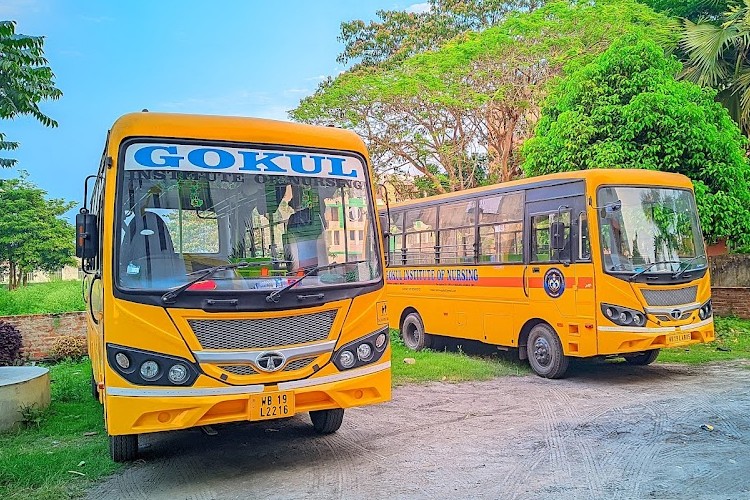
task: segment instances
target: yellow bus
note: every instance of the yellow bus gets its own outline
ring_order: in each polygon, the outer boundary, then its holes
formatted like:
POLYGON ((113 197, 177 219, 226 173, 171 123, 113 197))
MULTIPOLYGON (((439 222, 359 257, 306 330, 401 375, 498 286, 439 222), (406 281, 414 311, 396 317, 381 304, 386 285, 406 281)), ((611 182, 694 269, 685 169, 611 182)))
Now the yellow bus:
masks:
POLYGON ((386 283, 390 326, 400 329, 404 344, 415 351, 430 346, 435 335, 476 340, 505 348, 515 348, 538 375, 549 378, 563 377, 571 357, 622 356, 631 364, 644 365, 655 361, 660 349, 714 340, 708 263, 690 180, 682 175, 642 170, 589 170, 533 178, 394 204, 390 209, 386 283))
POLYGON ((85 188, 84 205, 77 217, 77 255, 82 258, 88 323, 88 348, 93 367, 92 393, 103 405, 112 458, 116 461, 131 460, 137 456, 139 434, 229 422, 274 419, 308 412, 316 432, 333 433, 340 427, 345 409, 390 400, 390 350, 384 289, 382 236, 374 203, 372 174, 365 146, 355 133, 339 129, 248 118, 168 114, 143 112, 122 116, 111 127, 98 172, 90 195, 85 188))

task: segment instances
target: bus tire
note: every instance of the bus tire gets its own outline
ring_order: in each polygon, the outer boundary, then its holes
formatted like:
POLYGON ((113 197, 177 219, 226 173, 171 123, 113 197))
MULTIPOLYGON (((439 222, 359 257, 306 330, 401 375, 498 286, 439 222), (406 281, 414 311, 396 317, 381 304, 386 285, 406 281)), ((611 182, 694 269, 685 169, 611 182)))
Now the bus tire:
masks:
POLYGON ((138 434, 132 435, 125 435, 109 436, 109 442, 110 454, 113 461, 120 462, 132 461, 136 459, 138 454, 138 434))
POLYGON ((309 411, 312 423, 315 430, 318 434, 330 434, 336 432, 340 427, 342 425, 344 413, 344 409, 328 409, 328 410, 309 411))
POLYGON ((99 401, 99 394, 98 387, 92 371, 91 380, 91 393, 93 398, 97 401, 99 401))
POLYGON ((531 367, 536 374, 545 378, 555 379, 563 377, 567 370, 569 365, 569 358, 565 355, 559 338, 555 331, 547 324, 541 323, 533 327, 529 334, 526 347, 528 359, 531 367))
POLYGON ((639 366, 643 366, 648 365, 654 362, 657 358, 660 352, 660 349, 653 349, 634 355, 624 355, 625 362, 631 365, 639 366))
POLYGON ((432 343, 432 336, 425 333, 423 322, 420 316, 417 312, 412 312, 405 317, 400 326, 401 337, 406 347, 414 351, 419 351, 423 349, 431 347, 432 343))

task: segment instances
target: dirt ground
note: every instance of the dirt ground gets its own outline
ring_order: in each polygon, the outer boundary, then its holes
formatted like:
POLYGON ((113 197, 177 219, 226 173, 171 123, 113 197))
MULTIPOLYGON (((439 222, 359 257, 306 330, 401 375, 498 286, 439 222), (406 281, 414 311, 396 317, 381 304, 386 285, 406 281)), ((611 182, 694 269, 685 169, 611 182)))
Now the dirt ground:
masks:
POLYGON ((693 366, 657 364, 645 368, 609 363, 575 365, 566 380, 550 381, 532 375, 458 384, 437 383, 396 388, 389 404, 348 410, 339 433, 323 437, 314 434, 307 415, 261 424, 235 424, 215 427, 216 437, 194 430, 144 436, 141 447, 142 459, 89 493, 93 499, 124 498, 212 499, 217 498, 487 498, 520 499, 685 498, 750 499, 750 364, 742 363, 693 366), (702 430, 703 423, 713 426, 713 430, 702 430))

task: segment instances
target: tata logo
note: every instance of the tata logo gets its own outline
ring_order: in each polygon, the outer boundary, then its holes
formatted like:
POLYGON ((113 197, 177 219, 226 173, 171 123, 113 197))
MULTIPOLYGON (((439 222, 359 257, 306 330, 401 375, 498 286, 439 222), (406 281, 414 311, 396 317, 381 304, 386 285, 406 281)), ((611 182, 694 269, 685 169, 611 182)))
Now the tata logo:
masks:
POLYGON ((327 177, 346 179, 356 179, 362 177, 362 163, 354 157, 326 154, 309 154, 301 152, 243 149, 224 147, 204 147, 188 145, 142 144, 132 144, 126 152, 125 170, 139 170, 158 169, 163 170, 214 171, 255 174, 327 177))
POLYGON ((264 372, 274 372, 282 368, 285 363, 286 359, 284 355, 277 351, 272 352, 264 352, 259 355, 255 362, 257 367, 264 372))

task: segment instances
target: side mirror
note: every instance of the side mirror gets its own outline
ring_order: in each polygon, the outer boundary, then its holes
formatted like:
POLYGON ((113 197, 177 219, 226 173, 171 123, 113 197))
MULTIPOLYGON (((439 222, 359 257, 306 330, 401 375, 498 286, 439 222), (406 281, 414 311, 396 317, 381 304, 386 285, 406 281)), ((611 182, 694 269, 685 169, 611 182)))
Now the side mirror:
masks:
POLYGON ((380 224, 383 238, 387 238, 391 235, 389 230, 390 226, 389 216, 388 218, 387 214, 381 213, 379 216, 380 224))
POLYGON ((565 246, 565 224, 562 222, 553 222, 551 225, 551 245, 554 250, 563 250, 565 246))
POLYGON ((98 232, 96 216, 85 211, 85 209, 76 215, 76 257, 83 259, 89 259, 95 257, 98 252, 98 232))

